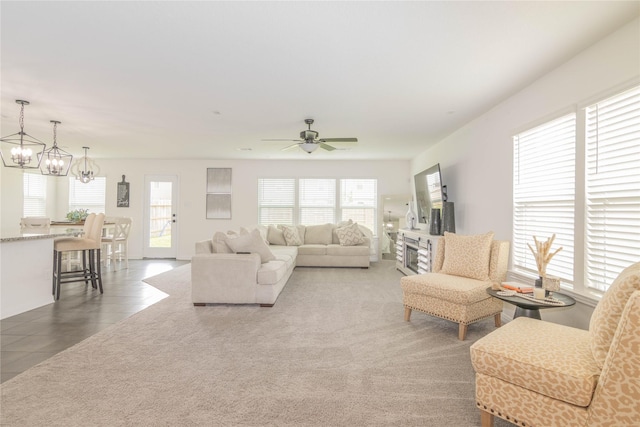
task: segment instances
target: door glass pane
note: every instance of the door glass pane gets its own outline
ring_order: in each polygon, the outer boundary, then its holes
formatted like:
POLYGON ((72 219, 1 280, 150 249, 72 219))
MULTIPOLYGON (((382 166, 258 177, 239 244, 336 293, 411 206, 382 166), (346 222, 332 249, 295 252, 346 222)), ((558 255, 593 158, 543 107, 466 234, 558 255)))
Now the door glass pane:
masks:
POLYGON ((168 248, 172 247, 172 182, 159 182, 153 181, 150 186, 150 196, 149 239, 149 248, 168 248))

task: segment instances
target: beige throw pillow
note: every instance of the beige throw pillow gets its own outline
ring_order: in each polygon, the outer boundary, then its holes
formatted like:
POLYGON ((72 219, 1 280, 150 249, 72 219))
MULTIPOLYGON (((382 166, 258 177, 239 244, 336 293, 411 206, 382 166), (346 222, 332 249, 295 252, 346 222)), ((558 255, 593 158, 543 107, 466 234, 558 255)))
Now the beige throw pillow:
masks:
POLYGON ((235 238, 230 238, 225 236, 225 243, 232 249, 234 253, 243 252, 256 253, 260 255, 261 261, 263 263, 276 259, 266 243, 265 243, 260 234, 259 230, 255 229, 248 234, 242 234, 235 238))
POLYGON ((298 246, 302 245, 302 241, 299 234, 298 228, 295 226, 283 225, 279 226, 282 230, 284 237, 287 246, 298 246))
POLYGON ((361 244, 365 242, 364 235, 360 230, 357 223, 353 223, 353 224, 341 227, 340 227, 335 230, 339 240, 340 246, 353 246, 361 244))
POLYGON ((222 232, 216 232, 213 237, 212 241, 214 253, 234 253, 226 243, 225 240, 228 237, 222 232))
POLYGON ((284 237, 283 231, 279 229, 273 225, 268 225, 267 238, 269 244, 273 245, 277 245, 286 246, 286 241, 284 237))
POLYGON ((458 235, 454 233, 444 232, 445 247, 444 260, 440 273, 466 277, 478 280, 488 281, 491 249, 494 233, 492 232, 480 235, 458 235))

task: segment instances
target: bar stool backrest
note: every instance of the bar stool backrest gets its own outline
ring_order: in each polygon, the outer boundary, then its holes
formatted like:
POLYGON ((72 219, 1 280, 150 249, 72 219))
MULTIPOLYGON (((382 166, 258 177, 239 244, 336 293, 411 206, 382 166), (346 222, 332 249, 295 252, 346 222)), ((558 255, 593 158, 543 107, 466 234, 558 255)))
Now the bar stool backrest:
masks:
POLYGON ((93 223, 96 217, 96 213, 90 213, 86 218, 84 222, 83 229, 83 233, 82 238, 88 239, 90 235, 92 228, 93 223))
POLYGON ((87 239, 93 240, 96 244, 96 248, 100 248, 101 243, 102 231, 103 226, 105 217, 104 213, 100 213, 95 216, 92 222, 90 232, 86 236, 87 239))

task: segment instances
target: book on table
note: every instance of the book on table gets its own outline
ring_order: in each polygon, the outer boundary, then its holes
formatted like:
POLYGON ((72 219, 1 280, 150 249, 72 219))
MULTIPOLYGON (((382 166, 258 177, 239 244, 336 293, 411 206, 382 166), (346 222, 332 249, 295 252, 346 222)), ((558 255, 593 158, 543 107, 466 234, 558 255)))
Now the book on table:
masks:
POLYGON ((511 290, 513 290, 519 293, 533 293, 533 288, 532 286, 516 282, 510 281, 506 281, 508 282, 502 282, 501 286, 506 289, 511 290))

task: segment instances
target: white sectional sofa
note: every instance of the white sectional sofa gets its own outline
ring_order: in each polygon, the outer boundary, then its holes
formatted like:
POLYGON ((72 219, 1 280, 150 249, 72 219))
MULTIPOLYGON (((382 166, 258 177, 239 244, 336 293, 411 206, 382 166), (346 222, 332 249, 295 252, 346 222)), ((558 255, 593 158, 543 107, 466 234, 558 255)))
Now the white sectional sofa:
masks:
POLYGON ((296 266, 307 267, 352 267, 369 268, 372 236, 371 231, 354 223, 349 222, 345 224, 328 224, 313 226, 282 226, 256 227, 252 229, 241 229, 239 233, 216 233, 212 239, 196 242, 196 253, 192 258, 191 266, 192 276, 192 302, 197 306, 208 304, 258 304, 272 307, 296 266))

